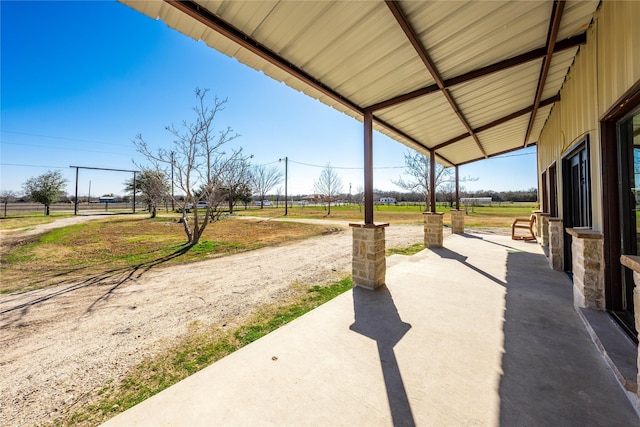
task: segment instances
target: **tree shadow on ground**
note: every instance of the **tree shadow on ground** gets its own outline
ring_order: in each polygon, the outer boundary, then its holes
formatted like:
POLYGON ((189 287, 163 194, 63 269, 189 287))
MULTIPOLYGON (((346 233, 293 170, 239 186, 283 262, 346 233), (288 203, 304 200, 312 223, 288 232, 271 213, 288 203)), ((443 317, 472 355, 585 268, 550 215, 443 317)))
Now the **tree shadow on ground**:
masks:
MULTIPOLYGON (((18 322, 20 318, 28 314, 30 308, 50 300, 78 290, 93 286, 110 286, 110 288, 93 303, 87 308, 87 313, 91 312, 97 303, 102 301, 106 301, 115 291, 127 282, 141 278, 144 274, 155 268, 188 252, 193 247, 189 245, 184 245, 177 250, 170 254, 153 260, 135 265, 112 270, 96 274, 61 289, 57 289, 49 292, 45 289, 40 289, 38 292, 45 294, 29 301, 4 309, 0 311, 0 316, 20 311, 20 315, 1 327, 7 327, 14 323, 18 322)), ((64 285, 67 280, 52 286, 56 286, 64 285)))

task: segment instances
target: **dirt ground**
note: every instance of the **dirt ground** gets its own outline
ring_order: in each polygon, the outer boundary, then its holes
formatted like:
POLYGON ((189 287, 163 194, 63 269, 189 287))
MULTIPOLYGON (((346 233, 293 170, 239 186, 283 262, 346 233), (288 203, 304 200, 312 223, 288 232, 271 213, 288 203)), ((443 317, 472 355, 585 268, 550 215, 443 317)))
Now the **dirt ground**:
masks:
MULTIPOLYGON (((197 263, 88 279, 79 283, 48 288, 15 295, 0 295, 0 425, 37 425, 50 423, 62 414, 71 413, 86 400, 92 391, 102 388, 108 381, 120 379, 132 367, 148 356, 169 346, 175 338, 185 334, 189 325, 198 322, 230 328, 258 306, 286 295, 291 284, 297 282, 313 285, 341 278, 350 273, 352 243, 351 232, 346 223, 339 223, 344 229, 337 233, 271 248, 267 248, 197 263)), ((386 228, 387 247, 403 247, 423 240, 422 225, 398 225, 386 228)), ((36 234, 50 228, 82 221, 87 217, 73 217, 37 227, 28 233, 36 234)), ((4 243, 18 238, 7 233, 1 233, 4 243)))

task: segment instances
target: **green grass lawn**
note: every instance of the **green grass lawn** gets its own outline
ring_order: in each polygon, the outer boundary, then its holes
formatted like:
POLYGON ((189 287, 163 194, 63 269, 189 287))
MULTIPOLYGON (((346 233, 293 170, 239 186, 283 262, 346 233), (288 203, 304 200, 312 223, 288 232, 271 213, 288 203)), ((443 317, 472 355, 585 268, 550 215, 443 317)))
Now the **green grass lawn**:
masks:
MULTIPOLYGON (((499 205, 467 207, 461 206, 461 210, 466 210, 465 225, 469 227, 509 227, 515 217, 529 217, 532 211, 537 209, 537 204, 527 202, 525 203, 506 203, 499 205)), ((329 219, 358 222, 364 221, 364 208, 358 205, 340 206, 332 206, 330 216, 326 207, 310 206, 295 206, 288 208, 288 218, 329 219)), ((417 224, 423 223, 424 205, 416 206, 392 205, 375 205, 374 210, 374 221, 378 223, 383 222, 394 224, 412 223, 417 224)), ((238 210, 236 214, 241 215, 265 217, 284 217, 285 207, 265 207, 264 209, 252 208, 245 210, 238 210)), ((450 226, 450 208, 439 204, 436 211, 444 214, 444 224, 450 226)))

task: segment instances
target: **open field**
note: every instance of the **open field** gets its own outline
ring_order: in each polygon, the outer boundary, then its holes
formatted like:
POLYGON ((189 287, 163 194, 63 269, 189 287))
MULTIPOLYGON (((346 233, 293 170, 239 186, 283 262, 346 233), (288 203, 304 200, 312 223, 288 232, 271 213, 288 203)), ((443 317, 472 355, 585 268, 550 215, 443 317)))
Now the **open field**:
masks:
MULTIPOLYGON (((187 246, 182 224, 176 222, 176 214, 153 219, 139 216, 127 216, 109 217, 53 230, 41 236, 31 237, 15 243, 12 248, 3 249, 0 269, 3 279, 0 285, 0 293, 6 293, 36 289, 47 286, 98 277, 123 274, 134 269, 148 269, 159 266, 197 261, 307 238, 336 231, 336 227, 286 222, 228 219, 209 225, 199 243, 191 248, 187 246)), ((30 223, 31 216, 25 222, 30 223)))
MULTIPOLYGON (((465 218, 465 224, 470 227, 510 227, 514 217, 529 217, 534 209, 538 209, 535 203, 524 202, 522 203, 514 203, 494 204, 490 206, 478 206, 466 208, 467 214, 465 218)), ((346 206, 331 206, 331 215, 327 215, 327 208, 320 206, 296 206, 288 208, 288 218, 307 218, 340 220, 358 222, 362 221, 364 215, 363 208, 357 205, 348 205, 346 206)), ((421 224, 423 220, 424 205, 419 206, 395 205, 375 205, 374 210, 374 219, 375 223, 384 222, 395 224, 421 224)), ((271 217, 284 217, 285 207, 265 207, 264 209, 254 208, 236 211, 240 215, 271 217)), ((437 211, 444 213, 444 224, 450 227, 450 208, 438 204, 437 211)), ((465 209, 462 205, 461 210, 465 209)))

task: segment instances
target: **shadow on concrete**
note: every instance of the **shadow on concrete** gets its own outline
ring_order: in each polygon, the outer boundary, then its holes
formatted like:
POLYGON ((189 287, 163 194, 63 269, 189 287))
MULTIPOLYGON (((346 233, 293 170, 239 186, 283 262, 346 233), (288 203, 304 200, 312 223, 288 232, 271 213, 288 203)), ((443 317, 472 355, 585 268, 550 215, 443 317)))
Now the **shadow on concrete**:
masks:
POLYGON ((591 340, 582 322, 573 307, 572 284, 564 273, 551 270, 544 255, 518 251, 509 251, 507 255, 506 294, 504 321, 504 352, 502 360, 502 375, 499 386, 501 426, 623 426, 640 425, 635 411, 601 355, 591 340))
POLYGON ((431 251, 439 256, 444 259, 449 259, 458 261, 466 267, 476 272, 498 284, 502 286, 506 286, 506 283, 482 269, 471 264, 467 262, 468 257, 460 254, 444 247, 439 248, 430 248, 431 251))
POLYGON ((388 288, 384 286, 374 291, 356 287, 353 290, 354 316, 356 321, 350 326, 351 330, 376 341, 390 409, 394 426, 416 426, 407 394, 394 351, 395 346, 411 328, 411 325, 402 321, 388 288))

